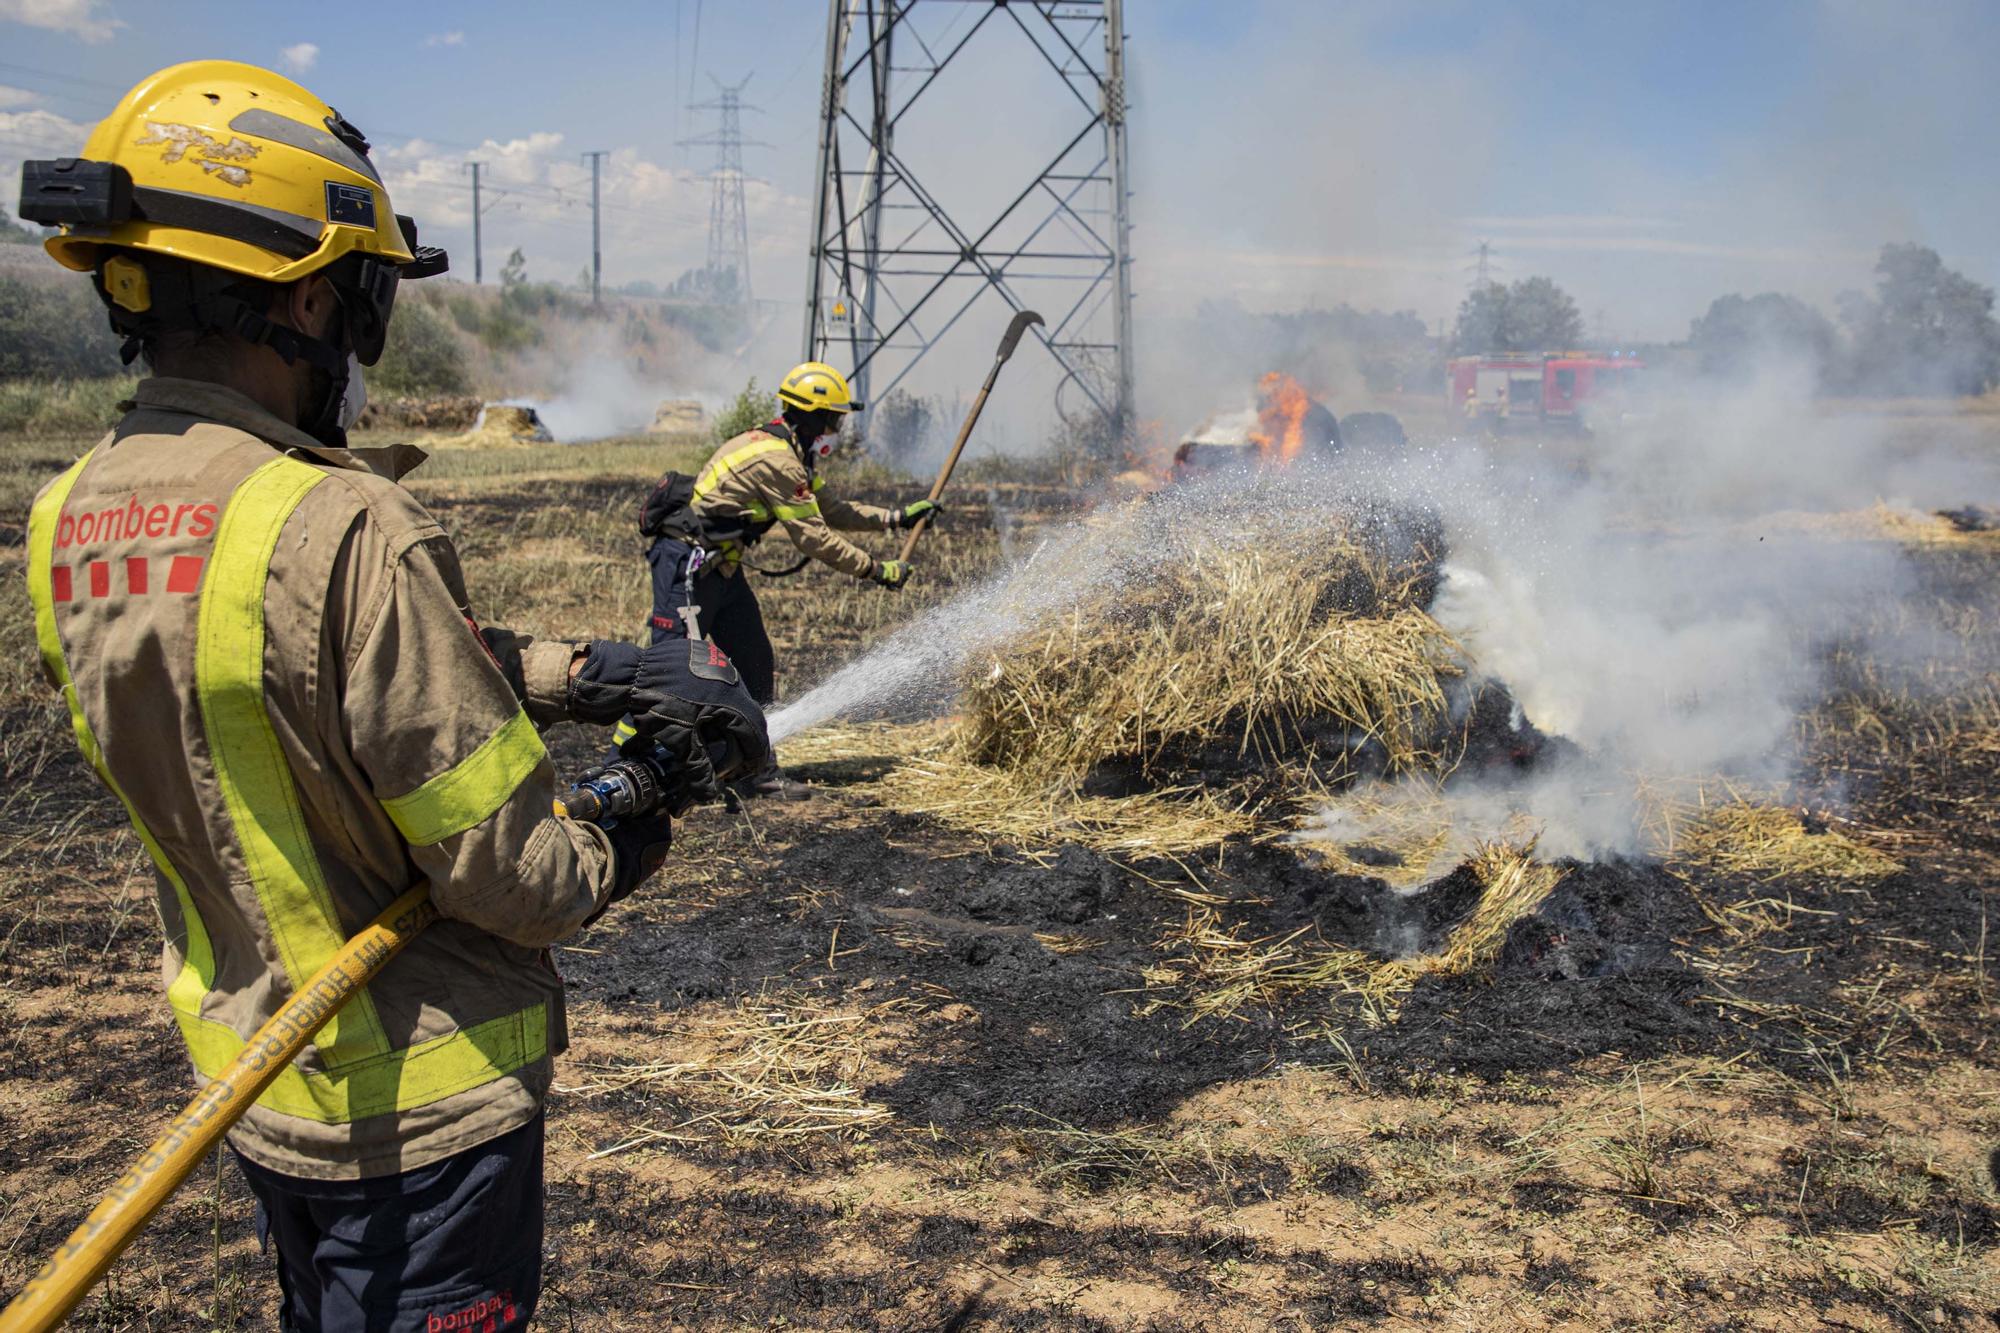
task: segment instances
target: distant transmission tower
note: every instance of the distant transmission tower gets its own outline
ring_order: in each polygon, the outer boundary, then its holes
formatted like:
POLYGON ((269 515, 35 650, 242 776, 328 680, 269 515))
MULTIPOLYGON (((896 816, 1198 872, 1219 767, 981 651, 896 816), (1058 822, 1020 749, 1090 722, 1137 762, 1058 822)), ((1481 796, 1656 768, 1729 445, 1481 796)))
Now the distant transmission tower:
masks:
POLYGON ((1032 330, 1060 368, 1059 411, 1092 411, 1118 432, 1134 420, 1124 45, 1120 0, 830 0, 804 343, 806 357, 846 363, 864 401, 877 401, 894 389, 980 298, 991 293, 990 307, 1039 308, 1048 326, 1032 330), (975 75, 980 52, 1023 36, 1034 45, 1036 81, 1008 89, 986 132, 1008 125, 1011 107, 1038 98, 1075 112, 1074 120, 1046 145, 1040 166, 1000 195, 1009 201, 991 219, 955 214, 938 190, 966 179, 963 155, 937 165, 936 180, 923 180, 898 146, 898 130, 925 118, 930 90, 953 69, 975 75))
POLYGON ((1482 240, 1474 252, 1476 259, 1474 278, 1475 290, 1482 290, 1491 285, 1494 266, 1491 260, 1491 247, 1489 242, 1482 240))
POLYGON ((747 146, 770 146, 742 137, 741 112, 762 110, 742 103, 739 95, 752 76, 732 87, 714 80, 719 94, 714 100, 690 106, 693 111, 716 111, 719 115, 719 126, 713 133, 680 141, 683 146, 714 146, 717 152, 708 179, 713 183, 707 249, 707 273, 712 292, 720 287, 723 272, 732 273, 736 303, 748 308, 752 295, 742 149, 747 146))

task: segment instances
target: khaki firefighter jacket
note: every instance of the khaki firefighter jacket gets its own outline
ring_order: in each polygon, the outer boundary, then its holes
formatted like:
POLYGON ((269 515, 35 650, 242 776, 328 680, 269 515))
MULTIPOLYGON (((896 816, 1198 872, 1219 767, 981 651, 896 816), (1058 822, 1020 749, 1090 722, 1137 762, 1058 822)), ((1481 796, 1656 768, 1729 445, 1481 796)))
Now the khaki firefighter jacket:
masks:
POLYGON ((36 498, 29 527, 29 581, 44 668, 65 697, 83 752, 126 808, 157 869, 168 1002, 200 1076, 215 1073, 338 945, 409 888, 426 881, 444 918, 422 933, 320 1033, 230 1133, 233 1147, 270 1170, 313 1178, 351 1178, 411 1170, 516 1128, 538 1113, 566 1034, 562 985, 545 947, 575 930, 610 893, 610 846, 602 831, 552 816, 554 773, 536 727, 561 718, 575 645, 496 635, 505 671, 473 624, 454 548, 438 523, 371 456, 417 452, 330 450, 222 386, 155 377, 108 437, 36 498))
POLYGON ((735 436, 720 447, 695 479, 692 507, 709 531, 744 530, 743 539, 721 543, 724 573, 736 574, 742 546, 753 544, 775 526, 780 526, 800 552, 860 579, 873 576, 881 562, 834 531, 879 531, 895 525, 896 514, 882 507, 847 502, 822 492, 824 480, 801 459, 784 426, 774 423, 735 436))

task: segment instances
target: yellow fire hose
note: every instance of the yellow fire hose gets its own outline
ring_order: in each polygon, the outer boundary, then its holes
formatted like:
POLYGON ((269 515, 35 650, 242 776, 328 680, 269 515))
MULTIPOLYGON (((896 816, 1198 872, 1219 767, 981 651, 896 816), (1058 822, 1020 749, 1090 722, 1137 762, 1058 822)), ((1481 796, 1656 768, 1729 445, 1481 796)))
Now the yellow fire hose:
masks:
POLYGON ((133 1162, 92 1212, 0 1315, 0 1333, 42 1333, 59 1325, 136 1236, 139 1230, 323 1025, 417 934, 439 917, 426 885, 407 892, 353 938, 250 1038, 243 1050, 192 1099, 155 1143, 133 1162))

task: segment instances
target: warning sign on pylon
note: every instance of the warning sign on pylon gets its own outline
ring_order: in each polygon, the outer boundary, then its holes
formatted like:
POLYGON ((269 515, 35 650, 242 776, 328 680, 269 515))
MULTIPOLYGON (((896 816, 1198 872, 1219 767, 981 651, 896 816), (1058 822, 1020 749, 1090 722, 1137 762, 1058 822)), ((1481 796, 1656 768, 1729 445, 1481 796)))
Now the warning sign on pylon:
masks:
POLYGON ((829 316, 829 321, 836 325, 845 325, 850 322, 849 310, 847 304, 841 300, 836 300, 832 305, 829 316))

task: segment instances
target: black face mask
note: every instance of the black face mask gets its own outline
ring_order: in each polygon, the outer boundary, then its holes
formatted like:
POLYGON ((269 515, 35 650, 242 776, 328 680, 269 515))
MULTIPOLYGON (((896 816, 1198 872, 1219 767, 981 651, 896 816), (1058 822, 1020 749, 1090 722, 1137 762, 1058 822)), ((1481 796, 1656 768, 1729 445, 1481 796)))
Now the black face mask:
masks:
POLYGON ((800 448, 809 454, 815 442, 824 436, 838 433, 841 414, 823 409, 804 411, 794 409, 785 413, 785 419, 792 429, 800 448))

